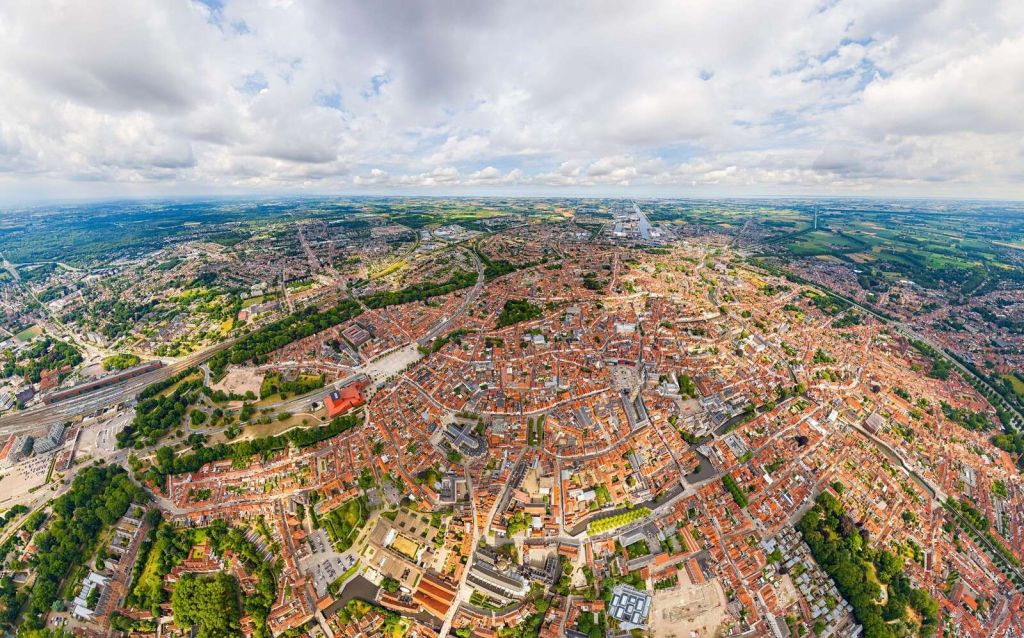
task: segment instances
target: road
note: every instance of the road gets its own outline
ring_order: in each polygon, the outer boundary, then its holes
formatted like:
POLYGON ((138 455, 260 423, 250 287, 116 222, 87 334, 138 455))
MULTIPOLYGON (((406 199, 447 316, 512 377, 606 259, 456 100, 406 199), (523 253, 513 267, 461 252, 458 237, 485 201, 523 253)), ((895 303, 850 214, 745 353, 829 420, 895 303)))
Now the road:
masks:
POLYGON ((308 263, 313 274, 319 273, 322 269, 322 265, 309 243, 303 231, 302 223, 297 226, 297 233, 300 243, 306 254, 308 263))
MULTIPOLYGON (((30 286, 22 282, 21 278, 16 266, 7 260, 6 256, 0 253, 0 261, 5 269, 11 274, 17 284, 27 296, 31 298, 47 316, 55 328, 54 332, 59 332, 64 337, 79 347, 83 350, 90 351, 86 344, 82 343, 74 332, 63 325, 59 318, 53 315, 45 304, 43 304, 32 290, 30 286)), ((101 354, 109 354, 102 351, 101 354)))
MULTIPOLYGON (((446 613, 442 626, 438 634, 438 638, 447 638, 453 621, 459 606, 461 596, 466 590, 466 584, 470 571, 468 563, 461 576, 457 588, 458 596, 446 613)), ((472 526, 472 541, 471 546, 477 548, 480 538, 480 530, 477 521, 477 516, 475 499, 473 493, 473 489, 471 473, 469 469, 468 462, 463 464, 467 482, 467 494, 471 508, 472 526)))
POLYGON ((633 206, 634 212, 638 217, 638 223, 637 221, 638 230, 644 240, 649 241, 652 239, 650 222, 646 216, 635 202, 631 202, 633 206))
POLYGON ((11 275, 15 282, 20 283, 21 281, 20 274, 15 266, 10 262, 6 258, 1 252, 0 254, 0 261, 2 261, 3 268, 7 270, 11 275))
POLYGON ((29 511, 9 521, 0 535, 0 545, 6 542, 8 538, 19 530, 25 520, 35 512, 46 507, 55 499, 62 495, 70 488, 72 476, 76 470, 72 468, 58 485, 57 490, 52 491, 53 482, 44 485, 37 490, 32 498, 26 502, 19 502, 29 508, 29 511))
POLYGON ((434 339, 448 332, 453 322, 467 310, 472 303, 476 300, 483 288, 485 282, 484 269, 483 265, 474 251, 470 250, 469 253, 474 261, 478 275, 476 283, 470 292, 463 301, 459 308, 452 316, 441 321, 418 340, 419 344, 425 347, 429 345, 434 339))
POLYGON ((949 353, 942 344, 934 342, 928 337, 919 333, 914 326, 901 322, 895 322, 896 329, 906 336, 921 341, 941 354, 960 371, 963 376, 976 379, 979 383, 993 393, 997 399, 993 400, 986 398, 993 406, 997 402, 1011 414, 1011 425, 1018 430, 1024 425, 1024 416, 1011 404, 1005 401, 987 380, 975 374, 949 353))
MULTIPOLYGON (((924 343, 934 349, 949 361, 966 378, 971 378, 976 380, 983 386, 994 394, 1002 407, 1012 414, 1011 422, 1014 428, 1020 429, 1024 422, 1024 415, 1014 406, 1008 402, 1004 401, 987 380, 979 376, 963 365, 941 344, 933 342, 930 338, 919 333, 919 328, 905 322, 891 319, 851 298, 815 283, 804 281, 802 285, 833 296, 843 300, 872 316, 884 324, 893 326, 897 332, 908 338, 915 339, 924 343)), ((763 270, 749 265, 742 266, 752 272, 762 275, 766 274, 763 270)))
MULTIPOLYGON (((157 370, 106 388, 50 405, 40 405, 0 418, 0 436, 43 428, 90 414, 105 407, 131 399, 143 388, 153 383, 166 379, 187 368, 200 365, 234 343, 235 339, 230 339, 157 370)), ((479 295, 485 282, 483 265, 474 253, 469 251, 477 267, 478 280, 455 313, 435 325, 419 342, 429 344, 432 339, 448 330, 453 323, 466 311, 479 295)), ((294 410, 307 407, 324 394, 322 390, 295 398, 285 407, 294 410)), ((344 379, 333 385, 345 382, 351 379, 344 379)))
MULTIPOLYGON (((235 339, 230 339, 159 369, 115 385, 50 405, 40 405, 0 418, 0 436, 21 433, 25 431, 43 428, 89 414, 111 405, 134 398, 138 391, 150 384, 166 379, 189 367, 200 365, 234 343, 235 339)), ((469 251, 477 270, 477 281, 456 312, 444 319, 428 331, 418 342, 422 345, 429 344, 433 339, 447 332, 453 324, 476 300, 483 288, 485 281, 483 264, 473 251, 469 251)), ((3 265, 16 276, 17 270, 0 254, 3 265)))
POLYGON ((0 418, 0 436, 47 427, 93 413, 108 406, 132 399, 143 387, 168 378, 187 368, 201 364, 234 343, 234 339, 229 339, 219 344, 156 370, 105 388, 49 405, 40 405, 0 418))

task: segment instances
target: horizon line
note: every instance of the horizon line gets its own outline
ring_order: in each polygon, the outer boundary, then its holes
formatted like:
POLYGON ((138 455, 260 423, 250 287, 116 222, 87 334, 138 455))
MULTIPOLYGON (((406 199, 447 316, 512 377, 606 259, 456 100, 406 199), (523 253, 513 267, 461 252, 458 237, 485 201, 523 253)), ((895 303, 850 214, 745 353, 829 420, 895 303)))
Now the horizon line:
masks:
POLYGON ((161 194, 130 196, 60 197, 4 202, 0 199, 0 213, 75 205, 117 204, 197 201, 246 201, 255 202, 276 200, 307 201, 317 200, 402 199, 464 200, 477 199, 495 199, 562 200, 566 199, 601 200, 674 201, 764 201, 775 200, 817 201, 836 200, 892 202, 971 202, 1024 204, 1024 198, 1017 199, 991 196, 909 195, 862 195, 840 194, 794 195, 651 195, 597 194, 569 193, 559 195, 551 194, 508 194, 486 193, 440 194, 383 192, 379 193, 309 193, 191 194, 175 195, 161 194))

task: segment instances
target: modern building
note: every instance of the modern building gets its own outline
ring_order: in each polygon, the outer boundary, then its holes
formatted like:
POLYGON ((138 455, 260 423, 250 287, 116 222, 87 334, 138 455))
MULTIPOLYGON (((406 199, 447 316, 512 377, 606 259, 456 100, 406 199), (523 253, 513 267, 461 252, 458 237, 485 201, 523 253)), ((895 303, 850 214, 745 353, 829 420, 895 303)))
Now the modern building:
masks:
POLYGON ((0 447, 0 466, 5 466, 12 465, 14 461, 9 458, 14 449, 14 446, 18 437, 14 435, 10 435, 0 447))
POLYGON ((17 463, 26 457, 32 452, 34 440, 33 437, 25 435, 17 435, 4 446, 7 451, 5 462, 6 466, 11 466, 17 463))
POLYGON ((640 591, 628 585, 620 585, 613 589, 611 602, 609 606, 609 614, 621 622, 624 629, 631 629, 645 626, 651 605, 652 599, 648 593, 640 591))
POLYGON ((325 404, 327 408, 329 418, 333 418, 344 414, 363 405, 366 401, 366 397, 363 393, 362 388, 359 384, 352 384, 338 390, 332 391, 325 399, 325 404))
POLYGON ((50 429, 48 433, 45 437, 41 437, 35 441, 34 450, 39 454, 43 454, 51 451, 57 448, 63 441, 65 430, 64 424, 54 424, 50 429))

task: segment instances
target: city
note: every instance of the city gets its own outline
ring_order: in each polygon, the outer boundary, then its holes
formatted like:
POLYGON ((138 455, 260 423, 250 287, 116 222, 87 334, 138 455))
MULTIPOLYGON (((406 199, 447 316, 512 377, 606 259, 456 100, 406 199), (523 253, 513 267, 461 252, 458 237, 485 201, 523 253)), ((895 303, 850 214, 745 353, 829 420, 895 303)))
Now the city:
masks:
POLYGON ((0 11, 0 638, 1024 638, 1024 3, 1019 0, 665 0, 588 2, 436 0, 3 0, 0 11))
POLYGON ((771 217, 793 220, 789 235, 735 210, 695 213, 691 203, 558 200, 487 202, 487 215, 466 212, 484 202, 368 200, 336 203, 295 201, 295 220, 267 218, 225 239, 231 221, 181 233, 96 269, 86 244, 57 264, 13 237, 4 248, 9 267, 7 325, 26 326, 4 341, 6 414, 0 417, 3 515, 2 619, 6 627, 39 626, 89 635, 168 636, 200 631, 286 636, 597 636, 639 632, 650 636, 856 636, 879 631, 1003 636, 1024 630, 1019 412, 1012 352, 1021 352, 1013 315, 1024 306, 1010 274, 995 281, 920 284, 878 264, 867 294, 852 288, 868 250, 837 262, 829 245, 818 254, 791 248, 791 242, 856 240, 857 211, 777 203, 771 217), (935 316, 969 318, 949 296, 969 295, 977 330, 953 329, 935 316), (93 502, 85 488, 98 472, 125 494, 93 502), (88 524, 92 536, 70 556, 60 539, 88 524), (194 601, 242 593, 213 617, 194 601), (828 542, 856 548, 838 558, 828 542))

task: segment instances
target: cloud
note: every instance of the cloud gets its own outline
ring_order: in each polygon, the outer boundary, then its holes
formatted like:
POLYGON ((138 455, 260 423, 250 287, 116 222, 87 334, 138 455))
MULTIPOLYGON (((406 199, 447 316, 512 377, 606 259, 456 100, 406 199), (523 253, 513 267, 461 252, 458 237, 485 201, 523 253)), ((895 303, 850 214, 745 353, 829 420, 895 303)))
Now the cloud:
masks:
POLYGON ((970 132, 985 134, 1021 133, 1024 126, 1024 34, 1012 39, 1005 39, 962 58, 955 59, 939 68, 921 73, 897 76, 871 83, 864 91, 861 107, 854 110, 853 115, 865 119, 865 129, 876 134, 931 135, 970 132))
POLYGON ((278 191, 341 192, 629 192, 657 194, 901 194, 1024 197, 1024 2, 995 0, 982 7, 971 0, 851 0, 766 3, 738 0, 645 3, 639 6, 603 0, 581 6, 535 0, 515 3, 308 0, 304 2, 177 2, 137 3, 10 0, 0 6, 0 191, 10 198, 46 193, 55 196, 278 191))

